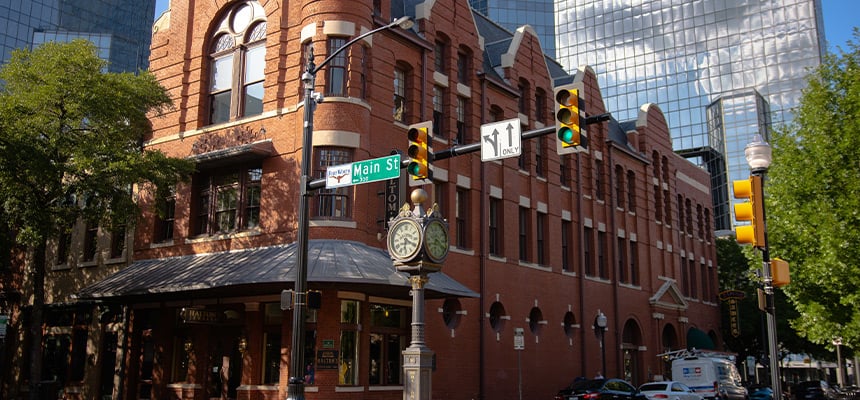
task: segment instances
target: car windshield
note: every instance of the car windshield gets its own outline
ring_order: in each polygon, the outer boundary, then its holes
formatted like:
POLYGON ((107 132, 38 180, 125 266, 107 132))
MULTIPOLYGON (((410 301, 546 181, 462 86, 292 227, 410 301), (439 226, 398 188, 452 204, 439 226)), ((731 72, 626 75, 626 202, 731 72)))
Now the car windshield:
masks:
POLYGON ((652 383, 648 384, 645 384, 640 387, 640 391, 662 391, 666 390, 666 384, 658 383, 652 383))

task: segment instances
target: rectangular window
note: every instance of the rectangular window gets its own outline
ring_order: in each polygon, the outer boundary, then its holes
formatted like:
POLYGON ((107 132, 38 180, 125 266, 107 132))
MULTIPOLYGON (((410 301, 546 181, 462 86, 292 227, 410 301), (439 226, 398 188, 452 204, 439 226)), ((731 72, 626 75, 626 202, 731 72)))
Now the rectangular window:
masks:
POLYGON ((225 56, 215 59, 212 65, 212 69, 210 93, 210 124, 216 124, 226 122, 230 120, 230 114, 232 93, 233 75, 233 55, 230 54, 225 56))
POLYGON ((547 216, 545 213, 538 212, 536 216, 537 257, 537 263, 540 265, 549 265, 548 253, 548 232, 546 231, 548 227, 547 216))
POLYGON ((637 241, 629 241, 629 251, 630 273, 630 283, 637 286, 640 284, 639 279, 639 270, 638 272, 639 259, 637 241))
POLYGON ((394 106, 393 115, 394 120, 405 124, 407 116, 406 109, 407 111, 406 86, 406 73, 402 69, 396 68, 394 71, 394 97, 393 102, 394 106))
MULTIPOLYGON (((343 51, 331 59, 327 67, 326 96, 346 96, 347 66, 347 62, 346 51, 343 51)), ((346 44, 346 39, 339 37, 332 37, 328 39, 328 54, 332 54, 346 44)))
POLYGON ((627 198, 628 206, 628 211, 634 213, 636 212, 636 190, 635 173, 632 171, 627 171, 627 192, 628 200, 627 198))
POLYGON ((571 238, 572 230, 572 223, 569 221, 563 220, 561 224, 561 233, 560 238, 561 242, 562 270, 566 272, 573 272, 573 268, 572 242, 571 238))
MULTIPOLYGON (((314 205, 314 211, 313 215, 319 218, 342 219, 347 219, 351 217, 351 202, 350 195, 352 188, 351 186, 328 189, 324 188, 317 190, 314 205)), ((347 148, 326 147, 314 148, 315 154, 315 170, 314 175, 319 178, 324 178, 326 173, 327 167, 332 166, 346 164, 352 162, 352 150, 347 148)))
POLYGON ((111 237, 110 258, 114 259, 122 257, 125 251, 126 245, 126 226, 120 226, 111 231, 111 237))
POLYGON ((243 115, 247 117, 261 114, 263 110, 263 103, 264 83, 265 75, 264 71, 265 65, 265 46, 262 44, 249 48, 245 55, 245 69, 243 95, 243 115))
POLYGON ((457 74, 458 82, 467 86, 469 82, 469 63, 470 59, 468 54, 462 53, 458 53, 457 68, 457 74))
POLYGON ((571 161, 570 163, 571 158, 566 155, 560 155, 560 183, 562 186, 569 187, 571 186, 571 161))
POLYGON ((88 222, 84 233, 82 262, 89 262, 96 261, 98 246, 98 225, 93 222, 88 222))
POLYGON ((469 248, 469 230, 467 225, 469 212, 469 193, 468 189, 458 187, 456 192, 455 219, 456 247, 463 249, 469 248))
POLYGON ((620 166, 616 166, 615 173, 615 195, 618 208, 623 209, 625 208, 624 185, 624 177, 623 168, 620 166))
POLYGON ((58 239, 57 246, 57 256, 56 265, 62 265, 67 263, 69 255, 69 250, 71 246, 71 242, 72 236, 70 230, 64 229, 61 233, 58 239))
POLYGON ((625 257, 627 248, 626 246, 625 239, 621 237, 617 237, 617 246, 618 252, 617 256, 618 276, 618 281, 622 283, 629 283, 629 276, 627 268, 628 266, 625 257))
POLYGON ((358 342, 359 310, 360 302, 353 300, 341 300, 341 317, 340 322, 341 324, 338 385, 358 385, 358 374, 359 346, 358 342))
POLYGON ((445 126, 444 127, 445 117, 444 111, 445 107, 445 89, 439 86, 433 86, 433 135, 437 138, 444 138, 445 126))
POLYGON ((488 236, 489 254, 496 256, 502 256, 502 240, 503 228, 502 224, 503 218, 502 200, 500 199, 491 197, 489 200, 489 229, 488 236))
MULTIPOLYGON (((530 150, 531 152, 530 145, 530 141, 521 141, 521 155, 517 158, 518 168, 523 171, 529 172, 529 164, 530 150)), ((526 131, 528 127, 521 127, 522 131, 526 131)))
POLYGON ((689 273, 690 285, 690 298, 698 298, 698 284, 696 268, 697 268, 694 260, 690 259, 688 262, 689 273))
POLYGON ((547 108, 546 93, 541 89, 537 89, 535 95, 535 107, 536 111, 535 116, 537 122, 545 123, 546 115, 546 106, 547 108))
POLYGON ((539 136, 534 139, 535 147, 535 172, 538 177, 545 177, 546 159, 544 156, 544 141, 542 136, 539 136))
POLYGON ((664 211, 663 215, 666 226, 671 227, 671 199, 668 189, 663 191, 664 211))
POLYGON ((519 228, 518 232, 519 244, 519 260, 525 262, 529 261, 530 257, 528 250, 529 224, 529 209, 525 207, 519 207, 519 228))
POLYGON ((435 71, 445 75, 447 75, 446 66, 446 59, 447 47, 445 43, 438 41, 435 44, 434 51, 435 55, 434 62, 435 71))
POLYGON ((596 199, 600 200, 604 200, 604 182, 603 184, 604 168, 602 160, 596 160, 595 163, 594 179, 595 185, 595 195, 596 199))
POLYGON ((219 170, 203 175, 197 180, 196 189, 196 213, 197 219, 195 233, 199 235, 227 233, 254 228, 259 225, 259 216, 262 169, 258 166, 247 167, 219 170))
POLYGON ((597 275, 601 278, 608 279, 607 265, 607 247, 606 232, 598 231, 597 236, 597 275))
POLYGON ((158 214, 156 218, 156 232, 155 237, 157 242, 163 242, 173 240, 175 223, 175 210, 176 202, 175 195, 171 193, 169 196, 160 199, 157 206, 158 208, 158 214))
POLYGON ((689 273, 688 273, 686 260, 682 256, 680 260, 681 282, 682 283, 681 288, 684 296, 689 298, 691 293, 690 284, 689 273))
POLYGON ((466 111, 467 101, 465 98, 458 96, 457 99, 456 111, 457 126, 456 139, 456 143, 460 144, 464 144, 466 140, 466 111))
POLYGON ((585 227, 583 235, 583 258, 585 272, 586 276, 595 276, 593 254, 594 256, 594 247, 593 228, 589 227, 585 227))

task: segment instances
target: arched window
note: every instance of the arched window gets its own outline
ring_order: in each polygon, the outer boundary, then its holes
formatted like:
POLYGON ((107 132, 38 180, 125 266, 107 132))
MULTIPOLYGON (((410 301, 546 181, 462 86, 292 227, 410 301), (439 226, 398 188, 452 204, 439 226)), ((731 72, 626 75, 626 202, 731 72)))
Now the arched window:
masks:
POLYGON ((227 122, 233 119, 262 114, 265 68, 265 36, 267 28, 264 9, 255 1, 243 1, 232 7, 222 18, 211 36, 209 95, 209 125, 227 122))

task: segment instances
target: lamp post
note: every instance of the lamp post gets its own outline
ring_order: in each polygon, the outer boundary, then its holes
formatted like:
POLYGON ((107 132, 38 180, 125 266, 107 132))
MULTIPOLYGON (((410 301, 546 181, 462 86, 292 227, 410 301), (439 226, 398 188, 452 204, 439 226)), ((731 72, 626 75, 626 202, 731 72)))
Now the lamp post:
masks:
MULTIPOLYGON (((776 326, 775 319, 774 288, 767 238, 766 212, 763 204, 762 218, 764 234, 764 244, 761 248, 762 254, 762 267, 763 289, 765 296, 766 323, 769 354, 769 366, 774 399, 782 399, 782 393, 779 370, 776 326)), ((772 153, 770 145, 757 133, 744 150, 745 157, 753 175, 759 175, 763 182, 772 159, 772 153)))
POLYGON ((845 384, 844 379, 842 362, 841 353, 842 337, 837 337, 832 340, 832 344, 835 345, 837 354, 837 382, 842 388, 845 384))
POLYGON ((301 78, 304 88, 304 110, 300 188, 297 235, 297 243, 299 250, 297 258, 295 285, 295 305, 292 322, 292 344, 289 370, 290 374, 287 399, 298 400, 304 400, 304 348, 305 334, 307 273, 308 265, 309 198, 311 194, 309 188, 312 152, 313 115, 318 97, 314 92, 316 73, 327 64, 336 56, 358 41, 377 32, 398 26, 404 29, 411 28, 413 21, 407 16, 403 16, 384 26, 366 32, 352 39, 330 54, 320 64, 315 65, 313 61, 313 50, 311 46, 308 56, 306 69, 301 78))
POLYGON ((605 337, 605 333, 607 329, 608 321, 606 315, 602 311, 598 310, 598 313, 594 320, 593 327, 598 338, 601 350, 601 369, 600 374, 605 377, 607 373, 606 370, 606 362, 605 337))

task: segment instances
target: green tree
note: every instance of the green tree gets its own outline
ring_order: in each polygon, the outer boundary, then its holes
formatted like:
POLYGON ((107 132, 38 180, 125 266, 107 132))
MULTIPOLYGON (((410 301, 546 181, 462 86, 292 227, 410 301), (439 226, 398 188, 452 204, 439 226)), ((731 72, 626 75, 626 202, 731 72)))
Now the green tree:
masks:
MULTIPOLYGON (((725 301, 721 303, 722 333, 727 350, 738 354, 738 359, 743 360, 748 356, 752 356, 767 367, 766 358, 769 354, 765 326, 765 315, 758 307, 757 289, 763 287, 759 273, 761 266, 761 254, 748 247, 743 247, 734 240, 721 238, 716 243, 719 266, 718 280, 722 291, 731 290, 743 293, 743 298, 737 300, 738 336, 734 336, 731 327, 729 304, 725 301)), ((815 344, 798 335, 797 331, 791 327, 789 321, 797 318, 798 313, 782 290, 776 289, 774 298, 777 318, 777 337, 780 357, 784 357, 790 353, 811 355, 815 357, 827 356, 824 347, 815 344)))
POLYGON ((143 140, 152 133, 148 113, 160 113, 172 104, 167 92, 150 73, 106 73, 106 63, 97 56, 96 48, 88 41, 78 40, 70 43, 47 43, 32 51, 15 51, 9 62, 0 69, 0 172, 0 211, 16 242, 27 250, 27 269, 33 292, 30 331, 30 398, 37 398, 41 369, 41 330, 43 306, 45 301, 44 283, 48 243, 79 219, 95 222, 107 228, 133 224, 139 213, 131 192, 134 185, 148 182, 158 188, 166 188, 185 178, 194 168, 188 160, 170 158, 158 151, 143 151, 143 140))
MULTIPOLYGON (((771 253, 791 263, 791 284, 784 290, 799 313, 791 325, 803 336, 812 342, 833 348, 831 340, 840 335, 846 348, 856 348, 860 343, 860 223, 860 107, 860 47, 849 41, 849 51, 827 56, 821 66, 810 75, 808 88, 804 92, 792 123, 774 133, 772 141, 774 159, 769 171, 766 192, 768 237, 771 253)), ((855 40, 860 36, 855 27, 855 40)))

